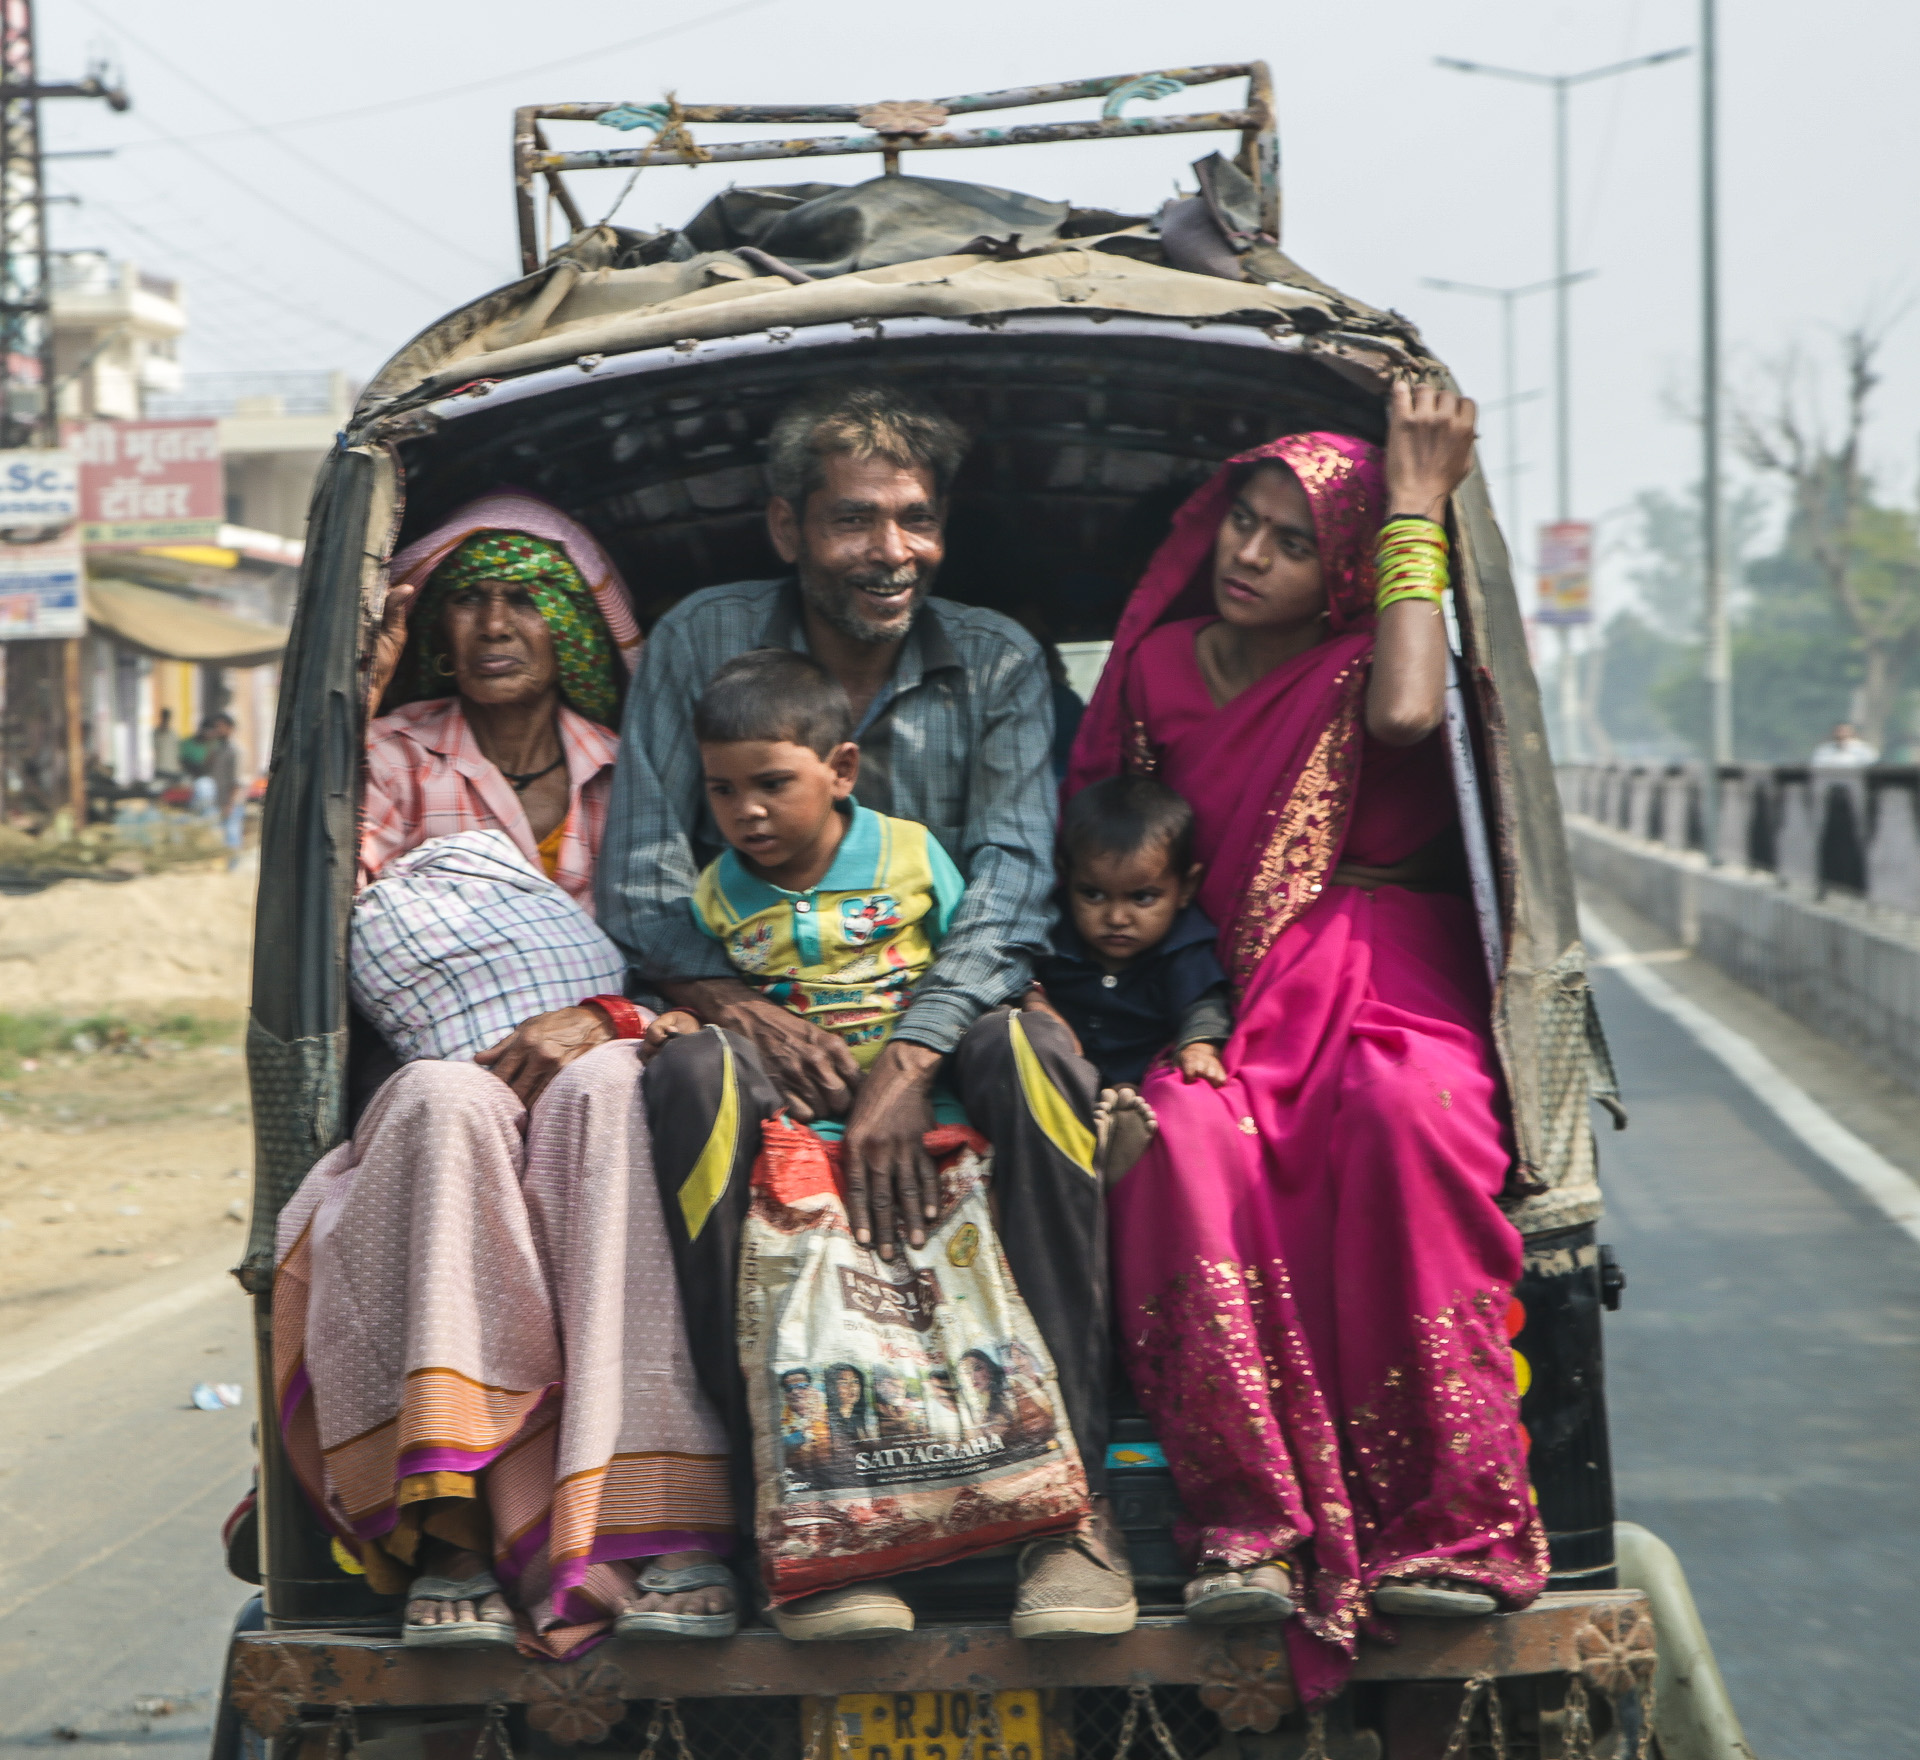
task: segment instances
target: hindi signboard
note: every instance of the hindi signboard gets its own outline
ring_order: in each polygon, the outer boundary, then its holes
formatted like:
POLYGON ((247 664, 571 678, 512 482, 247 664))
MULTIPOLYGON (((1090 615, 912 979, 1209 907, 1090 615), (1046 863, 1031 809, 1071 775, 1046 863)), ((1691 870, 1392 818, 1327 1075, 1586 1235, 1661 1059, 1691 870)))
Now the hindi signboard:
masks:
POLYGON ((1562 521, 1539 527, 1537 622, 1543 625, 1565 626, 1584 625, 1592 621, 1591 594, 1592 527, 1588 522, 1562 521))
POLYGON ((0 640, 68 639, 85 634, 81 549, 75 524, 79 510, 78 470, 75 457, 63 450, 0 450, 0 640))
POLYGON ((67 424, 65 441, 80 463, 81 538, 87 546, 129 548, 211 543, 217 540, 225 513, 225 488, 217 422, 213 420, 85 422, 67 424))

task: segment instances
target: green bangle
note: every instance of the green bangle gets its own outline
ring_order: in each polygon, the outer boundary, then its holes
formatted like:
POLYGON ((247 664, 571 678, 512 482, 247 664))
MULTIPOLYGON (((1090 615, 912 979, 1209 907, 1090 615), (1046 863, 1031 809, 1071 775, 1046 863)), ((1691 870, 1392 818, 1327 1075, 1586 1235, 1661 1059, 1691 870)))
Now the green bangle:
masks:
POLYGON ((1406 586, 1385 591, 1376 599, 1375 610, 1377 614, 1393 604, 1407 600, 1425 600, 1439 607, 1444 603, 1446 589, 1423 586, 1406 586))

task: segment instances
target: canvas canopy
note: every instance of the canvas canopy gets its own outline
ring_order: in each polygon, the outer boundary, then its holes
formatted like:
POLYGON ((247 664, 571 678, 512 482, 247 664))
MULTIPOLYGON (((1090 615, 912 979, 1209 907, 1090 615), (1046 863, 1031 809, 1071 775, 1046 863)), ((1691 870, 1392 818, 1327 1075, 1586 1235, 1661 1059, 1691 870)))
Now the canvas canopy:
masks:
POLYGON ((361 420, 468 385, 577 360, 672 344, 862 319, 941 315, 983 323, 1011 314, 1056 311, 1231 322, 1284 333, 1338 366, 1378 376, 1431 361, 1408 322, 1350 299, 1301 269, 1270 241, 1247 229, 1254 203, 1251 183, 1228 161, 1216 154, 1194 167, 1202 190, 1149 218, 1082 209, 984 185, 891 175, 850 187, 812 183, 730 190, 683 226, 645 235, 606 225, 579 232, 536 273, 498 290, 424 331, 369 384, 358 413, 361 420), (769 257, 805 279, 794 281, 768 264, 769 257))
POLYGON ((287 645, 287 633, 260 622, 160 590, 117 579, 89 577, 84 593, 89 624, 151 655, 166 659, 244 667, 277 660, 287 645))

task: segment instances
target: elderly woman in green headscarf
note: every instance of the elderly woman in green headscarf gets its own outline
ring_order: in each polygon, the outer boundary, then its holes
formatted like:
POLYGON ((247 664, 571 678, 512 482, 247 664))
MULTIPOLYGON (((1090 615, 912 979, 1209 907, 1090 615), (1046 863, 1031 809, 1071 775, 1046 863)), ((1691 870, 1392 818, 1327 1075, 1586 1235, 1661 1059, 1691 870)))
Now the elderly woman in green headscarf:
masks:
POLYGON ((376 707, 398 669, 410 629, 417 658, 416 700, 373 722, 368 731, 367 801, 360 857, 363 880, 428 838, 468 829, 497 827, 585 908, 592 909, 591 875, 604 822, 621 690, 640 640, 619 576, 592 535, 555 509, 528 496, 499 494, 472 503, 396 557, 372 664, 370 706, 376 707))
MULTIPOLYGON (((274 1302, 275 1401, 291 1466, 344 1553, 379 1592, 405 1597, 404 1641, 417 1645, 527 1645, 563 1657, 612 1628, 630 1638, 723 1637, 736 1627, 735 1587, 719 1557, 734 1541, 724 1430, 693 1373, 638 1090, 643 1009, 602 995, 530 1019, 471 1062, 425 1058, 403 1064, 362 1108, 351 1136, 314 1166, 280 1218, 274 1302)), ((369 725, 361 861, 363 883, 427 838, 497 828, 587 910, 608 802, 621 689, 641 641, 619 579, 593 537, 543 501, 502 493, 472 504, 397 557, 371 663, 370 708, 378 705, 412 651, 414 699, 369 725)))

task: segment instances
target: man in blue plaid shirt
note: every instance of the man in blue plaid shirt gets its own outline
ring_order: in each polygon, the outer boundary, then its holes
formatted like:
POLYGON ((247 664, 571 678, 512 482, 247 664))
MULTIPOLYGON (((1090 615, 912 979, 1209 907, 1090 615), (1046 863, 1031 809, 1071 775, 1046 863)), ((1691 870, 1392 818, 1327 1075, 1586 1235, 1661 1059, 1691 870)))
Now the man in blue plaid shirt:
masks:
MULTIPOLYGON (((597 883, 598 918, 645 982, 716 1030, 672 1040, 651 1061, 645 1083, 655 1157, 698 1369, 731 1429, 744 1522, 750 1525, 750 1437, 734 1339, 735 1255, 761 1119, 783 1107, 796 1119, 844 1118, 850 1216, 858 1236, 891 1257, 897 1238, 919 1245, 938 1205, 934 1166, 924 1147, 936 1077, 952 1088, 995 1148, 994 1186, 1008 1265, 1046 1340, 1096 1503, 1081 1532, 1026 1547, 1013 1629, 1022 1637, 1100 1635, 1130 1629, 1137 1611, 1124 1549, 1104 1507, 1109 1343, 1104 1206, 1093 1166, 1095 1078, 1061 1020, 1020 1004, 1053 922, 1051 683, 1037 644, 1006 616, 928 596, 942 557, 949 490, 966 448, 962 431, 930 405, 885 385, 835 385, 783 412, 769 436, 770 536, 791 577, 706 588, 672 609, 653 630, 631 687, 597 883), (721 662, 761 645, 812 653, 848 692, 862 754, 857 799, 874 811, 926 824, 960 868, 968 887, 934 964, 872 1068, 863 1077, 843 1044, 743 983, 689 910, 699 871, 724 847, 708 810, 691 708, 721 662)), ((887 1584, 862 1584, 776 1609, 779 1629, 796 1639, 879 1637, 912 1628, 911 1610, 887 1584)))

